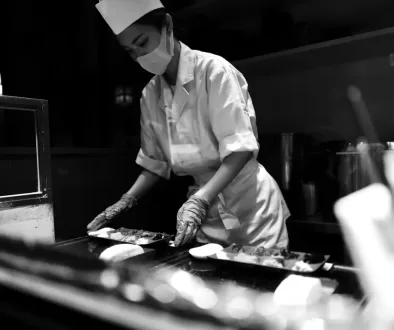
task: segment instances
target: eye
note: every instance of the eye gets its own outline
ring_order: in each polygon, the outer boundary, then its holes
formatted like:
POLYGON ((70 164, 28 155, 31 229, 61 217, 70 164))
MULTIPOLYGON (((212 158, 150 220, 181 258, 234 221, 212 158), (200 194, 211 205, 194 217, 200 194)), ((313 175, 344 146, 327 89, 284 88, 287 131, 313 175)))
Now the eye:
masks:
POLYGON ((147 43, 148 39, 144 39, 138 46, 139 47, 144 47, 147 43))

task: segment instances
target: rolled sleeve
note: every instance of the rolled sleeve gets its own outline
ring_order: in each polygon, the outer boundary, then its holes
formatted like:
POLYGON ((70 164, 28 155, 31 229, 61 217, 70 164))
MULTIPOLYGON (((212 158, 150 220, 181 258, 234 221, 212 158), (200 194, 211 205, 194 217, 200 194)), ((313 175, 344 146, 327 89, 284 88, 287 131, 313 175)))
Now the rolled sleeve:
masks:
POLYGON ((209 111, 212 130, 219 144, 219 149, 220 159, 222 160, 230 154, 234 152, 250 151, 257 157, 259 147, 252 125, 251 120, 256 118, 250 118, 252 113, 254 116, 254 111, 248 111, 248 107, 253 107, 248 95, 246 82, 242 76, 238 77, 236 71, 230 67, 218 64, 213 66, 209 76, 209 111))
POLYGON ((141 100, 141 147, 139 152, 137 156, 136 163, 140 166, 149 171, 155 174, 168 180, 170 176, 171 169, 167 161, 161 148, 152 124, 152 120, 150 119, 149 112, 144 96, 141 100))
POLYGON ((219 141, 219 149, 220 159, 222 160, 232 153, 235 152, 248 151, 253 152, 255 158, 256 157, 259 149, 256 139, 253 133, 249 132, 239 133, 224 137, 223 139, 219 141))

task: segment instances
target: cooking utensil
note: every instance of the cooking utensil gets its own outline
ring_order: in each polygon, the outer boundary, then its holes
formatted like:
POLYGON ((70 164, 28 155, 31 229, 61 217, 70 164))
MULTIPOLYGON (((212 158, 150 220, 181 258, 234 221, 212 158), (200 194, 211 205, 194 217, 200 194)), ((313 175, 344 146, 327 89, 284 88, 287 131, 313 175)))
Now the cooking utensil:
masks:
POLYGON ((317 195, 317 186, 315 182, 308 182, 306 183, 302 183, 303 199, 304 197, 305 207, 305 212, 307 216, 314 216, 317 212, 318 208, 317 195))
POLYGON ((282 133, 281 138, 281 179, 282 189, 286 192, 290 190, 291 186, 291 176, 293 168, 293 151, 294 133, 282 133))
MULTIPOLYGON (((372 183, 381 183, 388 187, 390 191, 392 199, 392 218, 394 218, 394 185, 393 181, 394 173, 394 158, 389 154, 384 155, 383 150, 381 153, 378 149, 374 155, 378 160, 379 164, 376 167, 376 162, 372 162, 368 148, 361 144, 359 149, 361 153, 361 159, 367 170, 372 183)), ((378 135, 374 127, 365 102, 364 101, 361 91, 355 86, 349 86, 348 91, 348 96, 360 125, 368 140, 378 143, 379 142, 378 135)))
POLYGON ((360 126, 363 132, 370 143, 375 143, 379 142, 378 136, 374 127, 365 102, 364 102, 362 94, 360 90, 355 86, 348 86, 348 97, 351 103, 357 119, 360 126))
MULTIPOLYGON (((362 163, 364 164, 368 175, 372 183, 382 183, 387 185, 387 179, 385 178, 385 174, 382 168, 377 165, 375 161, 371 159, 369 147, 366 144, 366 142, 379 144, 379 139, 373 124, 361 92, 356 86, 349 86, 348 91, 348 97, 351 103, 354 112, 365 137, 361 139, 357 149, 360 153, 362 163)), ((379 156, 383 156, 383 152, 380 153, 380 150, 377 150, 377 153, 374 152, 377 161, 379 156)))

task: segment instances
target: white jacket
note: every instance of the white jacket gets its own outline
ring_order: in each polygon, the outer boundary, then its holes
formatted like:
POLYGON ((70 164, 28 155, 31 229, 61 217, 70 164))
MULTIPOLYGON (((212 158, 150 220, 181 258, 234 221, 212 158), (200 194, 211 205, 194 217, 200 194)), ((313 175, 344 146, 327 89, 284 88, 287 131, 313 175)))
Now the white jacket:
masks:
POLYGON ((285 222, 290 214, 277 183, 256 159, 259 150, 255 111, 248 90, 247 82, 241 73, 228 62, 219 56, 194 50, 181 43, 181 49, 176 86, 169 86, 162 76, 155 76, 144 89, 141 100, 141 147, 136 162, 142 167, 168 180, 171 170, 177 175, 192 175, 195 180, 195 186, 190 188, 189 195, 207 182, 218 170, 223 159, 233 152, 246 151, 254 152, 254 156, 231 183, 226 187, 211 206, 209 213, 197 234, 197 240, 201 242, 214 242, 226 246, 232 243, 270 247, 285 247, 289 244, 285 222))

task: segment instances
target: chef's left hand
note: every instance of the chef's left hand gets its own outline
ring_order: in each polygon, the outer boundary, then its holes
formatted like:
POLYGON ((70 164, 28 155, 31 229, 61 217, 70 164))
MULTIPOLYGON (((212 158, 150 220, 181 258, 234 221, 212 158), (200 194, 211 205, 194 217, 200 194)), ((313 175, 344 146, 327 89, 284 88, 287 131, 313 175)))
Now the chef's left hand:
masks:
POLYGON ((177 233, 174 242, 175 246, 181 246, 190 243, 195 236, 198 229, 201 225, 207 214, 209 208, 209 204, 204 198, 194 195, 192 195, 183 205, 178 212, 177 217, 177 226, 176 224, 177 233))

